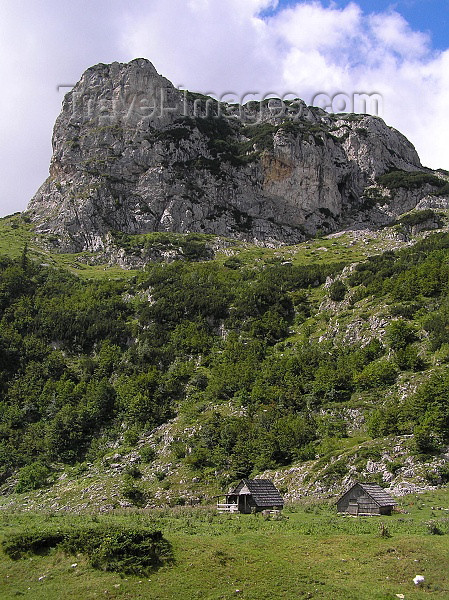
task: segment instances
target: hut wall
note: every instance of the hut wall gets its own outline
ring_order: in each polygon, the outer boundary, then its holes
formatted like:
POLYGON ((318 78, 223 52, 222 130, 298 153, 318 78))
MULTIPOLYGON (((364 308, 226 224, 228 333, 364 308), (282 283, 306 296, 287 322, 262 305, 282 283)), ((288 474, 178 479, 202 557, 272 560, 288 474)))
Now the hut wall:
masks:
POLYGON ((358 505, 358 514, 379 514, 379 507, 368 495, 364 494, 365 495, 360 496, 357 501, 358 505))
POLYGON ((338 512, 350 512, 350 514, 354 514, 353 504, 358 502, 360 497, 365 494, 364 490, 357 484, 349 490, 338 500, 337 504, 337 508, 338 512), (348 510, 351 503, 351 511, 348 510))
POLYGON ((353 513, 352 505, 355 503, 353 501, 349 502, 349 498, 343 497, 337 502, 337 508, 338 512, 342 513, 343 512, 350 512, 352 515, 353 513), (349 510, 350 505, 351 503, 351 510, 349 510))

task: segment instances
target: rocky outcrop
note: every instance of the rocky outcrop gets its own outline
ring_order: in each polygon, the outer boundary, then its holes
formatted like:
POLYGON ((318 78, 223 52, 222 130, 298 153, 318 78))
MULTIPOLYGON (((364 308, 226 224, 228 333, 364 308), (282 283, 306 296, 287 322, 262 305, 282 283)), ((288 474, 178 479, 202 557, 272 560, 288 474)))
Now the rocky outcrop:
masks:
POLYGON ((325 462, 320 456, 315 460, 276 471, 266 471, 259 476, 271 479, 279 489, 285 490, 284 499, 293 502, 305 497, 320 498, 336 498, 358 481, 376 481, 384 487, 396 498, 412 493, 420 493, 437 489, 444 481, 440 474, 447 466, 447 457, 444 452, 424 462, 419 461, 410 451, 407 445, 408 436, 399 436, 389 439, 382 448, 368 441, 325 462))
POLYGON ((87 70, 73 90, 66 95, 53 132, 53 153, 49 176, 29 204, 28 215, 40 234, 46 234, 53 245, 64 251, 98 250, 103 247, 107 232, 146 233, 151 232, 208 233, 265 244, 295 243, 319 231, 332 232, 345 224, 374 219, 385 220, 385 212, 373 210, 373 201, 368 202, 363 191, 388 170, 422 171, 417 153, 405 137, 376 117, 361 115, 330 115, 318 108, 308 107, 300 100, 288 103, 272 100, 241 106, 221 104, 207 97, 178 90, 145 59, 136 59, 127 64, 96 65, 87 70))

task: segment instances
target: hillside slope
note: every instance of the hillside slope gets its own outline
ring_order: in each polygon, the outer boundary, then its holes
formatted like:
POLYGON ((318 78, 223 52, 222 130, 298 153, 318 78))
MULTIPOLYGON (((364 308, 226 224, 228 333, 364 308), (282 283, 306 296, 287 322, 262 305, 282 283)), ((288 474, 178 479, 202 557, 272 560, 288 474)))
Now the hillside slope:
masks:
POLYGON ((307 495, 333 495, 358 477, 379 481, 399 494, 443 484, 449 477, 447 446, 449 442, 448 382, 448 282, 449 235, 444 227, 438 234, 411 232, 447 221, 446 213, 413 211, 393 228, 377 232, 350 232, 289 247, 270 249, 208 236, 156 235, 119 237, 124 257, 156 252, 160 261, 132 271, 84 264, 84 254, 69 258, 40 248, 25 215, 2 220, 1 227, 12 257, 2 256, 0 274, 1 439, 0 456, 3 505, 53 509, 156 505, 206 501, 239 477, 269 473, 289 499, 307 495))

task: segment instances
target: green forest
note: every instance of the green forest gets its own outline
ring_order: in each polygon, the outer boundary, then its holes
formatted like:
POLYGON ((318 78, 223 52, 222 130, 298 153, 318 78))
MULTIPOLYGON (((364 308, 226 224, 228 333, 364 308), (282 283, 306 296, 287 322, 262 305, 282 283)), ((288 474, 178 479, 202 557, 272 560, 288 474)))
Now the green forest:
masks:
MULTIPOLYGON (((65 269, 42 265, 31 257, 26 244, 18 258, 0 257, 0 482, 17 474, 16 492, 30 491, 45 484, 55 464, 75 465, 100 458, 111 441, 122 439, 130 448, 144 434, 180 414, 200 425, 188 439, 181 436, 172 442, 173 456, 200 478, 206 473, 217 473, 221 484, 314 457, 326 441, 346 438, 346 422, 327 409, 352 403, 357 396, 367 402, 367 431, 373 439, 391 435, 413 434, 414 452, 423 456, 438 452, 449 440, 449 233, 432 234, 413 246, 372 256, 348 271, 346 262, 326 261, 295 264, 274 257, 248 263, 233 255, 222 261, 205 256, 200 241, 184 259, 169 263, 153 263, 128 277, 81 278, 65 269), (368 298, 372 305, 384 305, 389 324, 366 343, 343 344, 339 338, 318 340, 318 329, 327 315, 320 305, 324 300, 334 307, 344 306, 347 316, 368 298), (401 376, 421 374, 414 393, 403 396, 385 393, 401 376), (228 414, 215 408, 229 403, 235 409, 228 414)), ((142 461, 152 461, 150 448, 141 450, 142 461)), ((449 481, 449 472, 440 472, 441 482, 449 481)))

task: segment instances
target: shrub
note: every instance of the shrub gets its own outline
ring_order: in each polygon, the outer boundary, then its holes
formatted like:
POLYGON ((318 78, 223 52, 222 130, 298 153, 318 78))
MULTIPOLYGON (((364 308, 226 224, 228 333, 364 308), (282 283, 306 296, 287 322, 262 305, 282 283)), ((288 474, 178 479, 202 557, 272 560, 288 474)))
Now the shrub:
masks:
POLYGON ((123 496, 132 502, 136 506, 141 507, 145 505, 147 500, 146 494, 140 485, 136 483, 135 479, 129 475, 125 475, 124 480, 122 491, 123 496))
POLYGON ((449 463, 446 463, 438 468, 438 472, 442 483, 449 483, 449 463))
POLYGON ((173 454, 176 459, 181 459, 185 457, 186 455, 186 447, 184 443, 178 440, 176 440, 171 443, 170 448, 173 454))
POLYGON ((381 437, 391 434, 398 434, 398 407, 396 406, 389 405, 374 411, 370 416, 367 423, 367 431, 372 438, 381 437))
POLYGON ((438 485, 445 484, 449 482, 449 463, 447 463, 441 466, 440 466, 433 470, 426 472, 426 480, 432 485, 438 485))
POLYGON ((170 503, 171 506, 185 506, 186 504, 186 498, 181 496, 180 496, 173 498, 170 503))
POLYGON ((401 216, 398 220, 400 224, 411 227, 422 224, 432 219, 437 219, 440 223, 441 219, 432 209, 427 209, 425 210, 415 211, 401 216))
POLYGON ((418 302, 405 302, 403 303, 396 303, 390 306, 389 309, 391 316, 396 317, 402 317, 406 319, 412 319, 416 313, 421 307, 421 304, 418 302))
POLYGON ((418 354, 418 350, 414 346, 410 345, 403 349, 397 350, 394 357, 394 361, 400 370, 405 370, 420 371, 424 369, 425 365, 424 361, 418 354))
POLYGON ((335 280, 329 287, 329 296, 331 300, 339 302, 343 300, 346 294, 347 289, 345 284, 340 280, 335 280))
POLYGON ((321 478, 326 481, 326 483, 337 480, 344 477, 349 472, 349 468, 347 462, 343 459, 338 459, 326 467, 321 474, 321 478))
POLYGON ((124 434, 124 442, 127 446, 134 447, 137 443, 139 440, 139 432, 138 428, 134 426, 127 429, 124 434))
POLYGON ((342 438, 347 437, 347 424, 345 420, 339 417, 331 415, 324 415, 317 419, 317 431, 320 437, 324 438, 328 437, 332 438, 334 437, 338 438, 340 437, 342 438))
POLYGON ((163 538, 161 531, 144 528, 125 529, 120 527, 105 526, 61 530, 43 530, 30 533, 24 532, 8 535, 2 542, 3 551, 14 561, 30 554, 42 554, 53 548, 59 548, 69 554, 75 555, 79 553, 86 554, 92 567, 99 569, 127 574, 146 575, 166 562, 172 562, 172 551, 169 542, 163 538))
POLYGON ((403 350, 417 339, 415 328, 403 319, 401 318, 393 321, 386 327, 385 332, 386 337, 392 349, 397 350, 403 350))
POLYGON ((418 188, 426 184, 432 185, 438 188, 443 188, 447 182, 430 173, 420 171, 414 172, 409 172, 401 170, 394 170, 378 177, 377 182, 381 185, 390 189, 395 190, 401 188, 409 190, 418 188))
POLYGON ((242 265, 242 264, 241 260, 237 257, 232 257, 231 255, 231 257, 225 260, 223 264, 226 268, 234 270, 239 269, 242 265))
POLYGON ((358 385, 361 389, 370 389, 378 387, 382 387, 394 383, 398 372, 395 364, 388 360, 382 358, 367 365, 360 374, 356 375, 355 380, 358 385))
POLYGON ((38 489, 46 485, 49 476, 51 472, 51 469, 39 461, 36 461, 21 468, 19 472, 18 481, 15 490, 17 493, 21 493, 38 489))
POLYGON ((201 469, 205 467, 212 466, 212 459, 210 450, 204 447, 197 447, 186 457, 185 461, 191 468, 196 469, 201 469))
POLYGON ((441 187, 438 191, 433 194, 436 196, 449 196, 449 182, 446 181, 443 187, 441 187))
POLYGON ((443 535, 444 533, 439 525, 436 521, 430 521, 426 523, 427 530, 430 535, 443 535))
POLYGON ((127 475, 134 479, 139 479, 142 477, 142 473, 139 468, 134 464, 130 464, 125 470, 126 475, 127 475))
POLYGON ((22 531, 18 533, 7 535, 2 542, 2 547, 6 555, 15 560, 31 554, 36 554, 40 555, 48 553, 51 549, 56 547, 64 541, 66 533, 58 530, 53 530, 49 531, 45 530, 32 532, 22 531))
POLYGON ((74 554, 81 551, 85 546, 92 567, 103 570, 135 575, 146 575, 158 567, 162 566, 164 559, 169 559, 171 554, 169 543, 163 538, 161 531, 133 530, 107 528, 97 533, 87 532, 88 539, 86 544, 86 534, 75 540, 72 535, 62 547, 74 554))
POLYGON ((392 475, 396 475, 396 474, 400 469, 404 467, 404 463, 401 459, 396 459, 392 461, 387 461, 386 465, 387 469, 392 475))
POLYGON ((435 434, 433 430, 429 424, 428 423, 416 425, 413 430, 413 437, 415 446, 418 452, 425 454, 430 454, 438 450, 440 446, 439 440, 437 439, 435 434))
POLYGON ((139 453, 142 461, 144 463, 150 463, 155 459, 156 453, 154 449, 151 446, 147 445, 141 448, 139 453))

